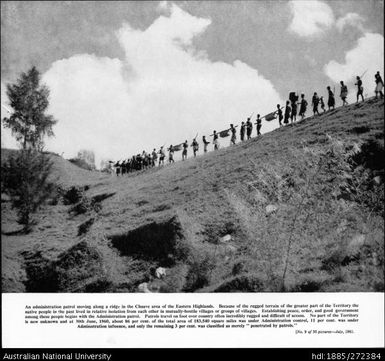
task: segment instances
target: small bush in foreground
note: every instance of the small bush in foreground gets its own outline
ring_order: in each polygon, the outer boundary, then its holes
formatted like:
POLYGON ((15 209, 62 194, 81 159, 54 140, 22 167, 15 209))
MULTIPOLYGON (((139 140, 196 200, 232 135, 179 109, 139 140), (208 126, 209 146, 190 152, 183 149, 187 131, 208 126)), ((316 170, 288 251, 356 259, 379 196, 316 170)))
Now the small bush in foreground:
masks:
POLYGON ((190 265, 190 267, 186 277, 186 282, 184 286, 184 291, 191 292, 204 287, 210 283, 211 275, 212 271, 216 266, 214 257, 208 254, 203 255, 196 255, 190 265))
POLYGON ((9 195, 11 198, 12 207, 17 209, 18 219, 18 223, 24 225, 24 232, 30 231, 31 227, 34 222, 31 216, 38 210, 51 195, 55 187, 53 183, 49 182, 48 178, 52 165, 51 161, 43 154, 33 149, 24 149, 9 158, 2 166, 2 191, 9 195))

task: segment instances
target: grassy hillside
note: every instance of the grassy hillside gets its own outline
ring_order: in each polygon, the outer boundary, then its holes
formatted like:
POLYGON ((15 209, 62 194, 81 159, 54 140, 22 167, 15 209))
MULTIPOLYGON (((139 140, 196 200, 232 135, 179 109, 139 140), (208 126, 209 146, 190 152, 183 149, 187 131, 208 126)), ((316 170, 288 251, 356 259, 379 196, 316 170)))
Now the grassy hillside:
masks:
MULTIPOLYGON (((92 172, 77 166, 76 165, 53 153, 47 153, 53 165, 51 179, 59 185, 66 187, 77 185, 83 185, 92 184, 106 178, 105 174, 98 172, 92 172)), ((10 155, 15 154, 17 150, 3 148, 1 151, 1 162, 4 162, 10 155)))
POLYGON ((68 201, 44 207, 39 214, 40 222, 31 234, 21 235, 9 202, 2 202, 2 273, 3 291, 56 292, 135 292, 141 283, 147 282, 149 290, 156 292, 343 291, 382 291, 384 286, 383 209, 384 188, 383 100, 370 99, 364 103, 337 109, 315 118, 310 117, 292 127, 284 127, 237 145, 181 162, 119 178, 80 169, 59 157, 54 158, 55 172, 64 188, 88 185, 72 205, 68 201), (155 278, 155 269, 160 266, 166 268, 167 275, 162 279, 155 278))

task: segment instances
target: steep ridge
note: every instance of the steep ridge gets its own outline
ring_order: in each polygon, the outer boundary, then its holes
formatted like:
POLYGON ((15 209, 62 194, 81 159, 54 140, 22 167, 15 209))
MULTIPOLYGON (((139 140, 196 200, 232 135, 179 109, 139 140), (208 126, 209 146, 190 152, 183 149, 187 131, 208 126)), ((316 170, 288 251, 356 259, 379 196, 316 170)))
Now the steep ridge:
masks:
POLYGON ((26 236, 11 233, 15 221, 8 203, 2 204, 2 220, 3 290, 74 292, 134 292, 145 281, 152 292, 164 292, 349 291, 383 291, 384 250, 383 245, 383 207, 384 189, 383 100, 370 99, 362 103, 349 105, 271 132, 249 141, 192 158, 186 161, 122 177, 109 176, 65 166, 61 160, 56 162, 56 172, 66 185, 90 185, 85 195, 96 207, 85 207, 83 212, 70 212, 71 205, 48 205, 40 212, 41 221, 33 232, 26 236), (160 279, 155 276, 156 267, 166 267, 166 276, 160 279), (48 280, 33 281, 37 274, 50 275, 48 280), (66 262, 79 253, 80 262, 66 262), (71 264, 71 273, 64 271, 67 263, 71 264), (46 289, 38 289, 44 283, 46 289))

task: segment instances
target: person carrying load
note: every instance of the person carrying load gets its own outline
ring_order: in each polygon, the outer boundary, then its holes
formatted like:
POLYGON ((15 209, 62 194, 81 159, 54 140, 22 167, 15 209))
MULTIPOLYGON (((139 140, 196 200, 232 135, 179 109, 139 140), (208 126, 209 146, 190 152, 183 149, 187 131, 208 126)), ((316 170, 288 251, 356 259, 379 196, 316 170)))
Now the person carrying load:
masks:
POLYGON ((282 127, 283 114, 282 109, 278 103, 277 105, 277 109, 276 113, 278 114, 279 127, 282 127))
POLYGON ((192 143, 191 146, 193 149, 194 159, 196 156, 196 154, 199 149, 199 145, 197 141, 196 142, 196 138, 194 138, 192 143))
POLYGON ((363 90, 364 90, 362 81, 358 75, 356 78, 357 82, 354 84, 357 85, 357 99, 356 103, 358 103, 359 99, 359 96, 361 96, 363 102, 364 101, 363 90))

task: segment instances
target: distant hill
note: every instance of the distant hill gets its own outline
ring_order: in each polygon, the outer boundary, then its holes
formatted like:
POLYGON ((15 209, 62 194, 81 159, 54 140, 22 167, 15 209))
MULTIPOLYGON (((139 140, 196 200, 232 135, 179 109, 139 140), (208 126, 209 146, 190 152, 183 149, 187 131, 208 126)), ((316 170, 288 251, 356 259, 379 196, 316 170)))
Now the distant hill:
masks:
MULTIPOLYGON (((106 175, 96 171, 90 171, 78 166, 72 162, 71 162, 56 154, 52 153, 48 153, 49 156, 53 164, 52 171, 52 180, 54 180, 58 183, 66 187, 73 185, 86 185, 90 183, 96 182, 101 179, 105 179, 106 175)), ((18 150, 3 148, 1 150, 1 162, 4 162, 11 154, 15 154, 18 150)))
MULTIPOLYGON (((384 291, 383 209, 384 101, 371 99, 363 103, 354 104, 278 129, 246 142, 193 158, 189 153, 189 160, 123 177, 110 176, 81 169, 59 157, 53 156, 56 174, 65 185, 89 185, 86 195, 93 207, 60 204, 48 206, 41 211, 39 224, 29 236, 19 235, 8 203, 2 203, 3 291, 96 292, 136 292, 143 282, 151 292, 240 292, 289 291, 293 292, 330 291, 384 291), (154 271, 160 266, 166 268, 166 277, 157 279, 154 271)), ((220 142, 229 142, 228 137, 220 142)))

